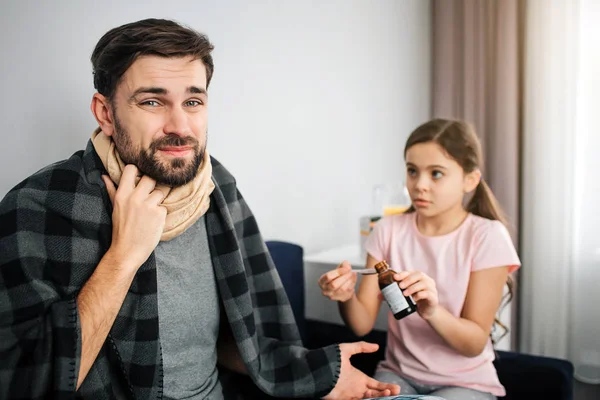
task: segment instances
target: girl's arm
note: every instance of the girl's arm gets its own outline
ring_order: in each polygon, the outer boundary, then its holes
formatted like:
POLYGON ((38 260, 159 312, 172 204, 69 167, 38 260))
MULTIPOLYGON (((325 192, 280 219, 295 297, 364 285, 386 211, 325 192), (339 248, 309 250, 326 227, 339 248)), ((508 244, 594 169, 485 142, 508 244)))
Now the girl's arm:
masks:
MULTIPOLYGON (((474 357, 482 353, 488 340, 495 316, 502 300, 503 288, 507 280, 508 272, 508 266, 503 266, 472 272, 461 316, 457 318, 444 308, 438 304, 430 309, 422 316, 449 345, 464 356, 474 357)), ((428 290, 423 290, 414 296, 415 300, 419 299, 423 296, 427 297, 432 293, 428 290)), ((409 295, 416 291, 413 287, 406 290, 405 294, 409 295)))
MULTIPOLYGON (((374 327, 379 309, 382 301, 379 296, 380 290, 378 284, 378 275, 363 275, 356 294, 351 297, 348 301, 338 303, 341 316, 347 326, 350 327, 357 336, 363 336, 369 333, 374 327)), ((373 268, 378 261, 368 253, 366 265, 367 268, 373 268)))

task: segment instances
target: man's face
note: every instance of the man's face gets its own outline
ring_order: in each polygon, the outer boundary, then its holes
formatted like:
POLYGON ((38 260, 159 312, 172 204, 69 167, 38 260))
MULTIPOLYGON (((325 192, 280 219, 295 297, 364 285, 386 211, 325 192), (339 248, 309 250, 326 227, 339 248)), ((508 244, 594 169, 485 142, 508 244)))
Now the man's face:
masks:
POLYGON ((137 59, 125 73, 116 89, 112 105, 114 130, 105 134, 112 136, 119 154, 125 163, 136 165, 144 175, 148 175, 158 182, 172 186, 181 186, 194 178, 203 159, 207 141, 207 112, 206 69, 201 60, 195 60, 190 57, 176 58, 164 58, 156 56, 144 56, 137 59))

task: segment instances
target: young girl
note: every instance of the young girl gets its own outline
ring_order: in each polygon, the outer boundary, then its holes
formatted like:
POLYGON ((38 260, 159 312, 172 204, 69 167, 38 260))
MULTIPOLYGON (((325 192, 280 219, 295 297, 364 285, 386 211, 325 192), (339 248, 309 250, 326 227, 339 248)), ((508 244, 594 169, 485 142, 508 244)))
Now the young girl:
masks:
MULTIPOLYGON (((386 356, 376 370, 375 378, 381 381, 400 384, 402 394, 431 394, 447 399, 490 399, 505 395, 505 390, 499 381, 493 364, 494 356, 490 333, 503 296, 503 289, 511 273, 520 267, 520 262, 493 195, 481 176, 482 160, 480 144, 472 127, 461 121, 435 119, 420 126, 408 138, 404 151, 407 169, 406 176, 407 187, 413 206, 404 214, 385 217, 376 224, 366 244, 368 269, 383 259, 396 271, 395 278, 406 295, 416 300, 418 312, 397 321, 389 312, 386 356)), ((339 302, 340 312, 346 324, 360 337, 372 331, 382 300, 376 275, 364 275, 355 294, 356 275, 345 260, 338 268, 323 275, 318 281, 324 295, 339 302)))

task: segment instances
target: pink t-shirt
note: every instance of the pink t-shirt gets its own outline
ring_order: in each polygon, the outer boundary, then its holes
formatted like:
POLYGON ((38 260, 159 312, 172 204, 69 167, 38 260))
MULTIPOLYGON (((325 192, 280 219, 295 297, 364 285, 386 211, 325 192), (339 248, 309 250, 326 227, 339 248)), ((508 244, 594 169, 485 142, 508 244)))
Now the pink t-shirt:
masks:
MULTIPOLYGON (((520 267, 520 261, 507 230, 502 223, 469 214, 460 227, 448 234, 440 236, 425 236, 417 230, 415 212, 385 217, 376 224, 365 245, 367 252, 377 260, 387 260, 391 268, 397 271, 408 270, 421 270, 436 282, 440 304, 456 317, 460 317, 467 291, 471 272, 495 267, 508 266, 510 274, 520 267)), ((481 355, 467 358, 451 348, 433 328, 416 313, 397 321, 390 312, 388 318, 388 335, 386 357, 379 367, 416 381, 427 384, 461 386, 491 393, 497 396, 505 396, 505 390, 499 381, 493 364, 494 352, 490 339, 481 355)))

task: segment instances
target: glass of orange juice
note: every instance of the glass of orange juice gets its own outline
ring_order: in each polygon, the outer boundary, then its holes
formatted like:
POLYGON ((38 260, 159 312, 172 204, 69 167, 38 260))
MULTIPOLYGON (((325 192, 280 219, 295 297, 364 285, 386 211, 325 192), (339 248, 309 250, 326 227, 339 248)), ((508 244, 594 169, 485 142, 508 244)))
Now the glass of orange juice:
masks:
POLYGON ((394 183, 386 184, 383 199, 383 216, 394 215, 403 213, 410 208, 411 202, 406 188, 404 182, 394 183))
POLYGON ((390 215, 401 214, 408 210, 411 206, 399 205, 390 205, 388 206, 384 206, 383 215, 386 216, 390 215))

